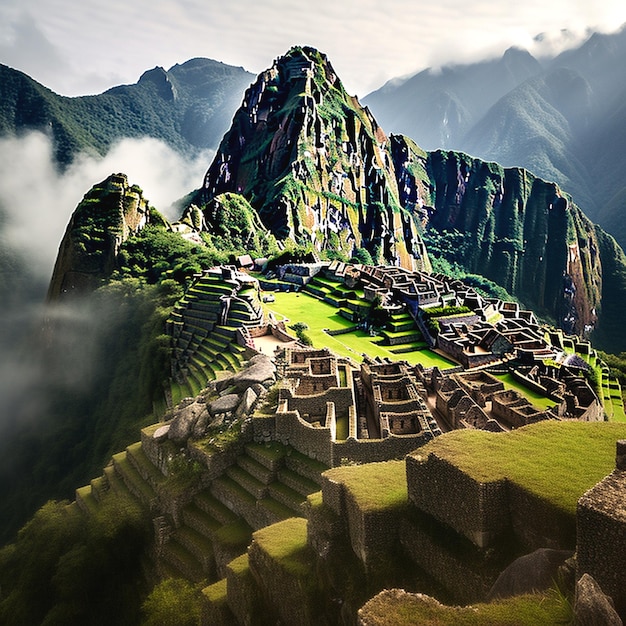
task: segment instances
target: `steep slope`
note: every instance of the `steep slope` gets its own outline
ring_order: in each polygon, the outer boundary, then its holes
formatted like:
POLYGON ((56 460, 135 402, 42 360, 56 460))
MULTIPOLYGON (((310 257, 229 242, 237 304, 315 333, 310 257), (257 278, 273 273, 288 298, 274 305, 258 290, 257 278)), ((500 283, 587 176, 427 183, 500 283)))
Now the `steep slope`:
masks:
POLYGON ((579 142, 579 137, 592 113, 591 96, 592 90, 588 82, 577 72, 563 68, 558 68, 524 82, 512 90, 484 114, 463 139, 463 150, 485 159, 494 160, 506 166, 522 166, 549 180, 557 181, 561 187, 574 196, 582 206, 591 208, 595 206, 592 176, 584 161, 584 152, 575 149, 579 142))
POLYGON ((18 71, 0 64, 0 133, 14 133, 29 129, 36 129, 51 133, 55 143, 55 156, 61 164, 68 164, 78 151, 90 149, 102 154, 118 138, 150 136, 161 139, 179 151, 186 152, 215 147, 226 128, 252 75, 244 70, 207 59, 196 58, 166 70, 157 67, 144 73, 136 84, 115 87, 100 95, 71 98, 60 96, 18 71))
POLYGON ((120 174, 109 177, 95 186, 85 196, 73 214, 60 246, 48 292, 48 300, 55 300, 67 293, 79 293, 91 291, 100 285, 104 278, 108 277, 116 266, 116 258, 121 246, 130 236, 138 233, 144 226, 153 221, 162 224, 162 219, 147 203, 140 188, 134 185, 130 186, 125 175, 120 174))
POLYGON ((455 259, 468 273, 484 275, 517 296, 539 313, 554 319, 568 332, 582 334, 594 326, 601 299, 603 274, 600 250, 594 227, 575 204, 553 183, 546 182, 519 168, 504 168, 497 164, 479 160, 462 153, 439 151, 425 153, 409 140, 401 136, 392 136, 392 155, 398 171, 404 174, 404 190, 412 192, 425 223, 440 234, 455 232, 462 233, 462 244, 454 250, 455 259))
POLYGON ((439 71, 427 69, 403 81, 393 80, 364 98, 364 103, 372 109, 382 126, 389 132, 404 134, 416 139, 423 148, 431 150, 441 148, 459 149, 462 138, 492 105, 517 85, 542 71, 541 64, 526 51, 510 47, 501 58, 467 65, 457 65, 445 66, 439 71))
POLYGON ((397 264, 416 269, 429 267, 415 217, 400 204, 396 174, 387 147, 387 138, 367 109, 362 108, 355 98, 348 96, 326 57, 314 49, 295 47, 262 74, 246 93, 242 107, 236 113, 231 127, 221 143, 217 154, 206 175, 199 201, 203 205, 222 192, 233 192, 242 194, 257 211, 264 224, 280 239, 290 238, 301 244, 310 244, 319 252, 330 251, 349 256, 364 247, 377 262, 397 264))
POLYGON ((624 186, 620 173, 624 168, 623 142, 626 114, 623 85, 626 79, 626 29, 610 35, 594 34, 581 45, 554 58, 542 60, 542 65, 522 61, 520 51, 515 54, 517 71, 504 74, 501 67, 510 51, 500 60, 444 68, 438 73, 427 70, 405 81, 393 81, 364 99, 386 129, 410 135, 425 147, 461 150, 509 166, 525 167, 547 180, 554 180, 566 192, 572 195, 587 215, 615 236, 622 247, 626 245, 626 237, 620 217, 624 204, 624 186))

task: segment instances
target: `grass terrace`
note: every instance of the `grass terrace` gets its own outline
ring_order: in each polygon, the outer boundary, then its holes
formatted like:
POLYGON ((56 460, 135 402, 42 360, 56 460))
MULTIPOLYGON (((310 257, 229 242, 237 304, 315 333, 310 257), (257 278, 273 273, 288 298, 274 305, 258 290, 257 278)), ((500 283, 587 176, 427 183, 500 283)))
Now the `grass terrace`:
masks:
POLYGON ((337 467, 327 471, 326 475, 334 481, 344 484, 347 490, 351 493, 359 507, 363 511, 370 512, 406 506, 408 500, 406 478, 406 466, 404 461, 388 461, 386 462, 337 467))
POLYGON ((351 358, 358 362, 363 360, 363 352, 372 357, 388 358, 392 360, 405 360, 411 364, 421 363, 426 367, 439 366, 442 370, 455 366, 452 362, 429 350, 424 349, 400 354, 393 352, 394 346, 381 345, 382 337, 371 337, 366 331, 358 330, 333 337, 324 332, 324 328, 334 330, 352 327, 354 323, 340 316, 336 307, 304 293, 274 292, 275 301, 264 305, 267 312, 271 311, 278 320, 286 320, 288 325, 298 322, 305 322, 309 327, 306 333, 312 341, 315 348, 327 347, 337 355, 351 358))
POLYGON ((449 461, 478 481, 489 482, 506 477, 530 493, 546 500, 567 513, 575 514, 577 502, 581 495, 615 469, 615 442, 626 437, 626 424, 544 421, 506 433, 496 434, 478 430, 453 431, 435 439, 414 454, 425 457, 432 452, 449 461))
POLYGON ((411 626, 418 624, 425 626, 482 626, 495 623, 499 626, 534 626, 538 624, 570 624, 572 620, 572 609, 566 597, 556 591, 552 590, 544 594, 523 595, 487 603, 476 604, 468 607, 452 607, 440 605, 436 601, 430 602, 425 601, 415 594, 408 594, 401 591, 391 590, 378 595, 366 604, 367 623, 379 626, 411 626))
POLYGON ((496 377, 504 383, 506 389, 512 389, 518 392, 539 410, 546 410, 556 404, 554 401, 527 387, 518 381, 509 373, 504 375, 496 375, 496 377))

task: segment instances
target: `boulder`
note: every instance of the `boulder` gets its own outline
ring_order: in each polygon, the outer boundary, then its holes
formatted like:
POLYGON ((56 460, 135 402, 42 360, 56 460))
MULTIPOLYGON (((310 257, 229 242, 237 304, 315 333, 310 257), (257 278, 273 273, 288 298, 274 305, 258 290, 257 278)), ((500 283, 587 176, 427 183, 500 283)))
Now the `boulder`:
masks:
POLYGON ((609 596, 605 595, 600 587, 593 577, 585 573, 579 580, 576 585, 575 601, 574 606, 574 624, 577 626, 622 626, 623 622, 615 610, 612 600, 609 596))
POLYGON ((210 415, 214 416, 220 413, 227 413, 236 409, 240 401, 240 394, 232 393, 220 397, 217 399, 210 402, 207 406, 210 415))
POLYGON ((239 390, 241 392, 248 388, 257 385, 261 385, 264 389, 273 383, 276 379, 276 367, 272 360, 267 355, 259 354, 251 358, 245 367, 238 372, 220 379, 217 383, 216 388, 219 393, 223 393, 233 389, 239 390))
POLYGON ((152 437, 155 441, 160 442, 165 440, 168 436, 170 428, 170 424, 169 423, 160 427, 153 433, 152 437))
POLYGON ((573 555, 572 551, 541 548, 531 553, 520 557, 511 563, 497 578, 488 595, 488 600, 510 597, 550 589, 558 577, 559 568, 573 555))
POLYGON ((235 415, 238 419, 239 418, 250 413, 258 397, 256 392, 250 387, 246 389, 241 398, 241 400, 236 410, 235 415))
POLYGON ((210 420, 210 416, 207 410, 205 410, 199 415, 195 425, 193 429, 193 438, 198 439, 205 435, 210 420))
POLYGON ((183 405, 182 408, 178 408, 174 416, 169 425, 168 437, 177 443, 181 443, 186 441, 193 434, 193 430, 198 419, 201 414, 206 411, 206 405, 203 403, 191 402, 193 403, 183 405))

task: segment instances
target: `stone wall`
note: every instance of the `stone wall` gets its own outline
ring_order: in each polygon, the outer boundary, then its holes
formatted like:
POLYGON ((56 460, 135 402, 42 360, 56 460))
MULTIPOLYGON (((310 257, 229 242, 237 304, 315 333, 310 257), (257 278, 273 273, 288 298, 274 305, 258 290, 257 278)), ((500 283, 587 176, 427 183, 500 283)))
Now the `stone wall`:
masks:
POLYGON ((318 393, 309 395, 296 395, 288 388, 284 387, 280 390, 281 399, 287 399, 287 410, 292 411, 298 411, 301 416, 309 415, 318 419, 326 415, 326 410, 327 402, 334 402, 336 415, 347 415, 350 407, 354 405, 354 401, 352 389, 347 387, 343 388, 336 387, 328 389, 322 393, 318 393))
POLYGON ((528 552, 545 547, 564 550, 574 550, 576 545, 576 519, 574 514, 559 509, 545 500, 537 497, 512 482, 508 482, 508 495, 512 526, 516 537, 528 552))
POLYGON ((425 459, 418 451, 406 458, 408 491, 409 499, 416 507, 449 526, 472 541, 477 547, 486 547, 510 530, 511 524, 509 511, 506 480, 502 479, 489 482, 480 482, 475 480, 448 461, 431 452, 425 459))
MULTIPOLYGON (((329 466, 333 467, 333 448, 331 444, 331 433, 329 428, 323 427, 313 427, 302 419, 297 411, 287 411, 281 413, 277 413, 275 417, 275 439, 285 445, 290 445, 300 452, 329 466)), ((327 409, 324 405, 324 415, 327 409)))
POLYGON ((446 590, 453 602, 463 604, 484 601, 499 572, 499 568, 487 563, 486 554, 479 551, 473 546, 464 545, 463 538, 454 535, 451 531, 439 528, 434 532, 430 531, 428 525, 409 518, 401 520, 400 537, 402 545, 412 562, 428 574, 446 590))
POLYGON ((399 459, 421 447, 431 440, 432 435, 423 433, 407 435, 391 435, 384 439, 359 440, 353 439, 333 442, 332 446, 335 465, 345 462, 353 462, 362 463, 379 462, 391 459, 399 459))
POLYGON ((616 608, 622 617, 626 617, 626 511, 624 504, 624 494, 626 490, 626 440, 617 441, 617 458, 616 469, 608 476, 588 491, 579 499, 577 509, 577 578, 587 572, 598 582, 603 592, 612 597, 616 608))

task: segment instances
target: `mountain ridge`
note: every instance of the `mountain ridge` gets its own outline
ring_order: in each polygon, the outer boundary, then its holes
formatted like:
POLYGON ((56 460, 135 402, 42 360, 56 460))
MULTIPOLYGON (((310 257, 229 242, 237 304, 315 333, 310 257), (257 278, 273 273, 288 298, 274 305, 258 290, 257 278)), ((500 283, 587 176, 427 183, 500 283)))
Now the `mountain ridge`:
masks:
POLYGON ((593 34, 581 45, 548 59, 535 60, 534 70, 527 64, 527 75, 519 75, 508 84, 503 78, 495 87, 492 77, 483 69, 503 67, 504 57, 492 61, 444 67, 439 73, 424 71, 394 86, 392 82, 366 96, 363 101, 371 107, 383 127, 415 138, 427 149, 445 148, 466 152, 478 157, 528 169, 542 177, 557 182, 563 190, 572 196, 587 215, 615 236, 622 247, 626 246, 626 235, 620 217, 623 207, 623 183, 615 173, 624 167, 623 130, 626 126, 626 111, 623 106, 623 86, 625 78, 626 28, 612 34, 593 34), (423 109, 431 109, 430 116, 423 115, 423 109), (477 100, 472 100, 472 94, 478 94, 477 100), (471 90, 467 83, 471 76, 471 90))

